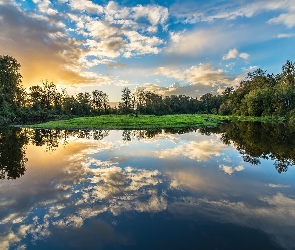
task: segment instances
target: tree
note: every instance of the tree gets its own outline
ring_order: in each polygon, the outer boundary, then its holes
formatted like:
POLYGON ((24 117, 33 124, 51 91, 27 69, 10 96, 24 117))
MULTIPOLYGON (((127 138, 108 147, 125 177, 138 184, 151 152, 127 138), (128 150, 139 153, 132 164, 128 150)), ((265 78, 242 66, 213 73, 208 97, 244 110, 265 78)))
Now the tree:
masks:
POLYGON ((82 93, 82 92, 77 94, 76 98, 78 102, 78 115, 90 115, 91 111, 91 96, 88 92, 82 93))
POLYGON ((126 114, 131 112, 134 106, 134 103, 132 94, 129 88, 127 87, 125 87, 122 91, 121 100, 123 101, 119 103, 119 106, 120 112, 126 114))
POLYGON ((0 56, 0 108, 3 110, 13 114, 16 110, 22 106, 20 97, 22 96, 23 89, 21 85, 21 81, 22 77, 19 72, 20 68, 20 65, 17 60, 10 56, 6 55, 7 56, 0 56))
POLYGON ((42 105, 42 94, 43 90, 41 86, 35 85, 36 86, 31 86, 29 89, 29 101, 31 106, 33 110, 39 110, 43 108, 42 105))
POLYGON ((93 111, 99 114, 103 112, 106 113, 109 108, 109 102, 108 95, 105 93, 101 91, 96 90, 92 92, 92 97, 91 104, 93 111))
POLYGON ((282 72, 279 76, 279 79, 280 83, 284 83, 289 86, 291 87, 295 87, 295 63, 292 62, 288 60, 287 61, 282 67, 282 72))

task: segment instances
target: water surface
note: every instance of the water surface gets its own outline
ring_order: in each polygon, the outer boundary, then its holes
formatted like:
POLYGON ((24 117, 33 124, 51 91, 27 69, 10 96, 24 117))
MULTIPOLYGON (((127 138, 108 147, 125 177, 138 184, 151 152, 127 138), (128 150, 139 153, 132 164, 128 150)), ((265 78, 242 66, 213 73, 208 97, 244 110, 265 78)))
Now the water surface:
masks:
POLYGON ((0 249, 256 249, 295 249, 295 194, 294 183, 295 129, 289 126, 254 123, 231 123, 215 128, 206 128, 198 130, 108 131, 69 131, 20 129, 2 128, 0 139, 0 164, 1 169, 0 192, 0 249))

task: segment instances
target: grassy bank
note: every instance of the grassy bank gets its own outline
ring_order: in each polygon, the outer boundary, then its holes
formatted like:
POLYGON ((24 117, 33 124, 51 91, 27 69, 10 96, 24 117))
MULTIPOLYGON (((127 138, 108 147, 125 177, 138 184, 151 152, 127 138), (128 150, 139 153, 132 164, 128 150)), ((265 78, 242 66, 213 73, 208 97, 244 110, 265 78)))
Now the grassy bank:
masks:
POLYGON ((218 125, 219 122, 220 121, 213 116, 203 115, 167 115, 163 116, 141 115, 137 117, 132 115, 105 115, 93 117, 81 117, 67 120, 53 121, 48 122, 40 124, 30 125, 30 127, 39 128, 46 128, 69 129, 146 129, 169 128, 182 128, 189 127, 214 126, 218 125))
POLYGON ((28 127, 39 128, 74 129, 137 129, 182 128, 196 128, 206 126, 216 126, 221 122, 233 120, 248 121, 277 122, 283 121, 283 118, 262 117, 251 117, 229 116, 210 115, 200 114, 196 115, 188 114, 183 114, 179 115, 166 115, 162 116, 142 115, 137 117, 132 115, 105 115, 93 117, 82 117, 66 120, 52 121, 40 124, 31 125, 28 127))

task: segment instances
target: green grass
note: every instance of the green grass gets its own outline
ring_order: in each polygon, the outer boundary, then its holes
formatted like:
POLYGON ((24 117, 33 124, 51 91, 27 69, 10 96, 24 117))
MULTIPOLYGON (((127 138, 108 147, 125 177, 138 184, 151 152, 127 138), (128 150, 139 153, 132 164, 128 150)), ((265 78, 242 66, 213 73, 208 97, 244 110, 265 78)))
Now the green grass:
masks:
POLYGON ((29 127, 40 128, 46 128, 69 129, 146 129, 169 128, 178 128, 193 127, 210 126, 214 126, 218 125, 218 120, 214 116, 206 115, 191 115, 188 114, 184 115, 167 115, 163 116, 143 115, 139 115, 138 117, 131 115, 105 115, 93 117, 81 117, 67 120, 51 121, 45 123, 39 124, 29 125, 29 127))
POLYGON ((276 122, 281 120, 284 118, 260 117, 225 116, 200 114, 196 115, 188 114, 182 114, 180 115, 166 115, 162 116, 144 115, 140 115, 137 117, 133 115, 104 115, 93 117, 82 117, 66 120, 50 121, 45 123, 30 125, 28 127, 38 128, 59 129, 154 129, 177 128, 196 128, 206 126, 216 126, 224 121, 236 120, 247 121, 276 122))

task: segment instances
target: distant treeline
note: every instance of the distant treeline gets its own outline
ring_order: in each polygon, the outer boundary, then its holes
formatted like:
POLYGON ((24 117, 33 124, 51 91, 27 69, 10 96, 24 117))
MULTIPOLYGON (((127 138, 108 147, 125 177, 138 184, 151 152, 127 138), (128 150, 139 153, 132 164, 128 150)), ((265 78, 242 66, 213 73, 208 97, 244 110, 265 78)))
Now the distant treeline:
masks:
POLYGON ((155 115, 176 114, 186 114, 203 113, 229 115, 260 116, 283 116, 295 118, 295 64, 288 60, 283 66, 281 73, 276 75, 272 74, 266 74, 266 71, 258 69, 247 75, 246 79, 240 82, 239 86, 235 87, 227 87, 221 95, 214 95, 210 93, 205 94, 199 98, 195 98, 183 95, 179 95, 163 96, 152 92, 137 89, 133 94, 127 87, 122 90, 121 101, 117 107, 111 107, 109 104, 109 99, 107 94, 99 90, 71 95, 67 93, 66 89, 58 90, 55 84, 47 80, 42 82, 42 86, 37 85, 26 89, 21 85, 23 76, 19 73, 20 65, 14 57, 6 56, 0 56, 0 123, 39 121, 54 119, 59 119, 76 116, 94 116, 104 114, 151 114, 155 115))

